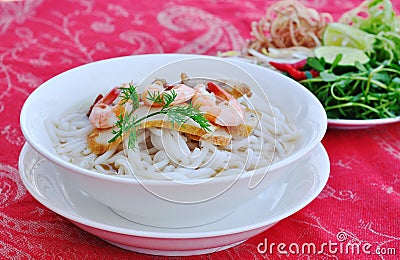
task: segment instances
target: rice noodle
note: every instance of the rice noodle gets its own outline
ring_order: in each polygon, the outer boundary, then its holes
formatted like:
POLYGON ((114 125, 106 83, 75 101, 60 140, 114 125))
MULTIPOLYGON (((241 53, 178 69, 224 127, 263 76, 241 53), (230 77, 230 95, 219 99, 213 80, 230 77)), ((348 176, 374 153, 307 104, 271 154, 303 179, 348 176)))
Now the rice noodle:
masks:
POLYGON ((251 171, 258 168, 269 166, 270 163, 281 160, 294 150, 301 139, 302 133, 295 129, 288 118, 277 108, 273 108, 271 114, 263 113, 260 122, 251 135, 246 138, 233 138, 231 143, 225 147, 219 147, 207 142, 191 140, 182 134, 174 130, 154 128, 147 128, 140 133, 137 138, 136 149, 126 149, 128 140, 124 139, 122 144, 111 150, 99 156, 91 153, 87 146, 87 136, 93 129, 85 113, 86 107, 62 117, 57 121, 52 118, 46 120, 45 126, 50 136, 56 151, 65 160, 84 168, 105 174, 127 176, 132 176, 132 171, 137 178, 150 179, 173 179, 177 180, 209 178, 217 175, 221 176, 239 174, 244 171, 251 171))
MULTIPOLYGON (((259 168, 268 166, 273 162, 281 160, 294 150, 301 136, 288 118, 278 109, 273 107, 269 113, 263 113, 259 111, 261 115, 260 120, 251 135, 245 138, 233 136, 232 142, 223 147, 214 145, 203 140, 194 141, 178 131, 169 129, 150 128, 142 129, 136 138, 136 149, 127 149, 128 137, 120 144, 100 155, 91 153, 87 143, 87 138, 93 129, 85 112, 88 106, 84 106, 82 109, 59 117, 59 120, 50 119, 46 121, 46 127, 54 144, 55 150, 65 160, 84 168, 105 174, 120 175, 134 175, 138 178, 155 179, 188 179, 209 178, 213 176, 235 174, 245 171, 252 171, 259 168)), ((241 99, 242 105, 246 106, 245 102, 241 99)))

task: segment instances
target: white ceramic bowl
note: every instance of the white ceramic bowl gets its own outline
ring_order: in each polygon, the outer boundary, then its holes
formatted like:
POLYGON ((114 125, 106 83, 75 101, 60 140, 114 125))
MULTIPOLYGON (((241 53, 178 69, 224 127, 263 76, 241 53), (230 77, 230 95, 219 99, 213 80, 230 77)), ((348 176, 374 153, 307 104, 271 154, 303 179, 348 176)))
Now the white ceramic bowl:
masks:
MULTIPOLYGON (((307 90, 298 83, 278 73, 255 65, 232 61, 232 64, 214 57, 192 55, 154 54, 116 58, 87 64, 65 72, 45 82, 30 95, 23 106, 20 118, 22 131, 28 143, 41 155, 50 161, 63 173, 61 178, 64 185, 75 185, 90 197, 104 204, 122 216, 139 223, 154 226, 175 228, 202 225, 215 221, 231 213, 260 194, 273 185, 283 184, 292 169, 304 161, 309 153, 319 144, 325 133, 327 126, 327 120, 325 112, 318 100, 307 90), (204 76, 236 79, 248 83, 253 89, 254 94, 250 101, 259 109, 268 110, 271 103, 289 116, 298 129, 302 130, 304 134, 293 153, 286 158, 271 165, 243 175, 212 178, 202 181, 193 181, 183 182, 159 180, 140 180, 106 175, 83 169, 62 160, 55 150, 45 128, 44 120, 51 115, 59 115, 70 109, 76 104, 93 99, 98 93, 107 91, 111 87, 133 80, 139 82, 158 68, 171 62, 189 58, 192 60, 175 63, 176 69, 185 68, 185 72, 192 76, 204 76)), ((170 73, 177 74, 181 72, 164 67, 158 70, 156 74, 167 78, 170 73)))

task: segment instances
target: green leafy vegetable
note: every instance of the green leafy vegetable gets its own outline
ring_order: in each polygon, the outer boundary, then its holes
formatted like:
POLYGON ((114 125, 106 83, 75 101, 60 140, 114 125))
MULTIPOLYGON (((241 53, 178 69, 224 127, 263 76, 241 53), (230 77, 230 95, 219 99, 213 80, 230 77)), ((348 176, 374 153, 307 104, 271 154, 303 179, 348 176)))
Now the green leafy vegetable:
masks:
POLYGON ((392 4, 390 0, 369 0, 363 2, 360 7, 353 10, 344 15, 344 16, 350 20, 353 26, 371 34, 377 34, 381 32, 393 32, 399 30, 399 22, 396 17, 392 4), (364 15, 360 17, 359 13, 364 13, 364 15))
POLYGON ((325 108, 328 118, 335 119, 369 119, 390 118, 400 116, 400 29, 399 20, 394 11, 390 0, 366 0, 358 7, 344 14, 339 21, 345 24, 334 23, 325 34, 326 42, 343 45, 347 42, 334 40, 340 38, 338 32, 348 27, 352 34, 344 33, 346 37, 341 38, 351 40, 356 43, 369 42, 369 48, 363 49, 369 58, 369 62, 362 64, 358 61, 352 66, 340 66, 339 63, 342 58, 340 53, 330 65, 322 58, 309 58, 306 65, 320 72, 318 77, 299 81, 306 87, 315 94, 325 108))
POLYGON ((136 88, 137 87, 130 83, 128 87, 121 87, 121 97, 122 103, 128 105, 128 112, 120 116, 118 121, 115 124, 113 131, 114 137, 109 141, 110 143, 122 137, 127 133, 129 134, 128 145, 130 149, 134 148, 137 141, 137 137, 140 125, 145 119, 161 114, 165 114, 172 125, 176 124, 180 126, 186 122, 189 117, 196 122, 201 128, 207 131, 211 131, 209 122, 198 108, 191 105, 191 104, 179 106, 171 106, 177 95, 175 91, 161 93, 149 93, 148 99, 153 102, 162 105, 162 109, 158 111, 139 118, 138 119, 134 112, 139 106, 139 100, 136 88))
POLYGON ((347 68, 347 72, 340 68, 336 67, 337 63, 331 65, 327 64, 322 60, 315 58, 309 58, 307 64, 314 69, 324 66, 324 70, 320 73, 320 77, 299 81, 306 87, 315 94, 325 108, 328 118, 335 119, 367 119, 388 118, 400 116, 400 67, 393 64, 389 67, 384 64, 374 67, 375 61, 362 65, 358 63, 353 67, 347 68))
POLYGON ((358 7, 344 14, 340 19, 340 21, 347 24, 351 24, 351 28, 356 28, 369 34, 365 38, 373 38, 375 39, 372 53, 370 53, 372 58, 379 62, 384 62, 388 63, 392 62, 397 63, 400 59, 400 48, 398 47, 400 43, 400 37, 399 33, 400 29, 400 21, 396 15, 390 0, 366 0, 358 7))

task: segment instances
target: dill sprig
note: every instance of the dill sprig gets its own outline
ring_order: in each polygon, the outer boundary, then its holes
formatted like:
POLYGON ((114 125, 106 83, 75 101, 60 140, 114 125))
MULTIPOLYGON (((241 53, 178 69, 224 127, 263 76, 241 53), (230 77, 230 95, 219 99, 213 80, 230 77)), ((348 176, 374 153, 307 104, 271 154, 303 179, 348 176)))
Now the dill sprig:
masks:
POLYGON ((120 95, 121 99, 121 104, 130 105, 124 115, 120 115, 117 122, 115 123, 113 131, 114 137, 108 141, 109 143, 113 142, 119 138, 122 138, 125 133, 129 133, 128 140, 128 148, 135 148, 140 125, 144 120, 153 116, 161 114, 165 114, 174 128, 174 125, 181 126, 190 118, 197 123, 200 127, 206 131, 211 131, 209 122, 201 111, 190 103, 186 105, 171 106, 178 94, 173 90, 161 93, 157 92, 153 93, 149 93, 147 98, 148 100, 161 105, 161 110, 151 113, 138 119, 134 112, 139 106, 139 97, 135 85, 129 83, 127 87, 120 87, 121 91, 120 95))

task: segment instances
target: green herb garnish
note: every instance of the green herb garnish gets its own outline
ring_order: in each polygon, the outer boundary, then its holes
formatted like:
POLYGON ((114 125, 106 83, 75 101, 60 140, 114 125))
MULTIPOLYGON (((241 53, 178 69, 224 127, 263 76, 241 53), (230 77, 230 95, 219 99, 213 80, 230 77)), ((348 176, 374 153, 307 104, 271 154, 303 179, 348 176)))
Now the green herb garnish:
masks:
MULTIPOLYGON (((320 100, 326 111, 328 118, 335 119, 367 119, 392 118, 400 115, 400 66, 392 63, 390 64, 380 63, 373 59, 368 64, 361 64, 358 62, 353 66, 344 67, 338 66, 338 61, 331 64, 326 64, 324 60, 316 58, 308 58, 308 65, 313 68, 319 70, 320 76, 315 78, 299 81, 306 87, 320 100)), ((337 61, 341 59, 338 55, 337 61)))
POLYGON ((176 125, 181 126, 190 118, 196 122, 200 127, 206 131, 211 131, 209 122, 198 108, 191 105, 193 104, 172 106, 172 104, 175 100, 177 96, 176 92, 172 89, 170 92, 158 93, 149 93, 148 100, 161 105, 161 110, 158 111, 139 118, 138 119, 134 112, 139 106, 139 97, 135 85, 129 83, 128 87, 121 87, 121 93, 120 95, 122 104, 126 105, 128 110, 124 115, 120 115, 118 120, 115 124, 113 131, 114 137, 108 141, 109 143, 113 142, 128 132, 128 148, 132 149, 136 147, 137 137, 141 123, 146 119, 161 114, 165 114, 174 128, 175 123, 176 125))

